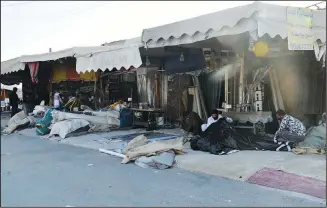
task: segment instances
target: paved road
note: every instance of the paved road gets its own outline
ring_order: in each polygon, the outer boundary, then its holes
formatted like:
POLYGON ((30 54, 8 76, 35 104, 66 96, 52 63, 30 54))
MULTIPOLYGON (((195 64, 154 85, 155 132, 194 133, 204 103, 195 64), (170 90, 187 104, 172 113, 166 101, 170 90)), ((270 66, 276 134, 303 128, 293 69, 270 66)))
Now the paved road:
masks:
POLYGON ((1 206, 8 206, 130 206, 276 206, 280 207, 289 206, 324 206, 326 202, 294 193, 279 191, 251 184, 187 172, 177 168, 166 170, 143 169, 133 164, 120 165, 120 159, 116 158, 91 150, 58 143, 33 137, 28 137, 15 134, 1 138, 1 206))

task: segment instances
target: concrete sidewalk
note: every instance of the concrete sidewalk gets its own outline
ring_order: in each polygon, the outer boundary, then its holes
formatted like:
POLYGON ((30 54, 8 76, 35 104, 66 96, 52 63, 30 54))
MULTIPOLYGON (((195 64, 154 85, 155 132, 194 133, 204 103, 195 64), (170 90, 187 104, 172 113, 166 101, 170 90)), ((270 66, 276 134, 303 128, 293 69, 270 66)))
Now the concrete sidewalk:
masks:
MULTIPOLYGON (((228 155, 214 155, 204 152, 191 150, 188 143, 185 146, 186 155, 178 155, 176 158, 178 167, 192 171, 195 171, 240 181, 246 181, 248 178, 259 170, 265 168, 272 168, 283 171, 326 181, 326 155, 296 155, 291 152, 259 151, 241 151, 228 155)), ((125 142, 113 139, 112 138, 123 135, 146 132, 144 129, 133 129, 132 130, 118 131, 83 135, 76 137, 69 137, 65 139, 61 139, 58 137, 52 137, 51 140, 70 145, 97 150, 100 148, 107 149, 120 149, 125 142)), ((15 133, 27 136, 36 136, 35 129, 26 129, 15 133)), ((174 129, 170 130, 163 130, 158 132, 181 135, 182 131, 178 129, 174 129)))
MULTIPOLYGON (((178 167, 190 171, 202 173, 245 182, 257 172, 265 168, 269 168, 295 174, 299 176, 304 176, 323 181, 326 181, 326 155, 296 155, 291 152, 259 151, 241 151, 228 155, 214 155, 204 152, 191 150, 188 143, 185 146, 185 150, 186 154, 177 156, 176 158, 178 167)), ((57 137, 50 138, 51 141, 58 142, 75 146, 92 149, 98 151, 99 148, 115 150, 113 149, 120 149, 125 142, 119 140, 111 139, 120 135, 125 135, 146 132, 142 129, 132 129, 134 130, 116 131, 84 135, 76 137, 71 137, 64 139, 57 137)), ((15 133, 17 133, 25 136, 36 136, 35 129, 26 129, 15 133)), ((177 135, 182 135, 182 131, 178 129, 171 130, 163 130, 158 132, 177 135)))
POLYGON ((291 152, 258 151, 241 151, 228 155, 214 155, 199 151, 194 151, 190 149, 186 149, 187 154, 178 156, 177 161, 179 167, 187 170, 200 172, 241 181, 245 181, 256 172, 264 168, 272 168, 278 170, 303 176, 305 176, 320 180, 326 181, 326 155, 296 155, 291 152))

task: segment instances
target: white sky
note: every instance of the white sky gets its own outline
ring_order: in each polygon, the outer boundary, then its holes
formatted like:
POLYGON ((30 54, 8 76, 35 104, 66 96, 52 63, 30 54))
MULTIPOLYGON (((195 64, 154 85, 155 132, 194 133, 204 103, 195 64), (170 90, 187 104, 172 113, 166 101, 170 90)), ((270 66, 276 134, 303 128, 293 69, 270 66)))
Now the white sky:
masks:
MULTIPOLYGON (((141 36, 142 29, 154 27, 158 26, 233 7, 251 3, 254 1, 147 1, 41 1, 27 2, 1 1, 1 61, 3 61, 23 55, 41 53, 46 53, 51 46, 52 51, 56 51, 76 46, 99 46, 103 43, 122 39, 126 39, 141 36)), ((286 6, 306 7, 320 1, 269 1, 268 3, 286 6)))

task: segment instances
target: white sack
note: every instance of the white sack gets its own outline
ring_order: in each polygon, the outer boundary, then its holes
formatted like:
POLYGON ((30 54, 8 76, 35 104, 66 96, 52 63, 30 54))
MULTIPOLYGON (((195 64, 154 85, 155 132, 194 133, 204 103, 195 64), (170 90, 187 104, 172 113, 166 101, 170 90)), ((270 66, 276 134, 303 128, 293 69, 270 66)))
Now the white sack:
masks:
POLYGON ((83 110, 88 111, 93 111, 93 109, 86 105, 82 105, 79 107, 83 110))
POLYGON ((40 105, 36 105, 34 108, 33 112, 32 113, 33 115, 37 115, 41 113, 45 113, 46 109, 47 110, 45 106, 40 105))
POLYGON ((16 114, 10 119, 8 123, 8 127, 6 127, 3 131, 4 134, 10 134, 15 131, 18 127, 28 123, 31 121, 26 117, 26 115, 24 111, 20 111, 20 112, 16 114))
POLYGON ((59 135, 63 140, 66 136, 66 135, 78 129, 89 125, 89 122, 83 119, 69 119, 71 120, 66 120, 55 123, 52 127, 49 136, 50 137, 53 135, 59 135))
POLYGON ((121 117, 120 116, 120 115, 119 111, 114 110, 111 110, 107 111, 88 111, 92 113, 92 115, 96 116, 100 116, 104 117, 107 116, 117 118, 121 117))
POLYGON ((92 124, 97 125, 112 125, 119 126, 120 124, 120 120, 117 118, 112 117, 108 116, 92 116, 81 114, 76 114, 64 112, 62 112, 54 110, 52 113, 52 117, 53 117, 52 123, 54 123, 65 120, 72 119, 83 119, 87 121, 92 124))
POLYGON ((14 123, 16 123, 21 120, 22 120, 27 117, 24 111, 20 111, 11 118, 10 119, 7 125, 9 126, 14 123))
POLYGON ((118 111, 118 112, 122 109, 126 108, 126 106, 122 104, 119 104, 115 106, 113 110, 118 111))

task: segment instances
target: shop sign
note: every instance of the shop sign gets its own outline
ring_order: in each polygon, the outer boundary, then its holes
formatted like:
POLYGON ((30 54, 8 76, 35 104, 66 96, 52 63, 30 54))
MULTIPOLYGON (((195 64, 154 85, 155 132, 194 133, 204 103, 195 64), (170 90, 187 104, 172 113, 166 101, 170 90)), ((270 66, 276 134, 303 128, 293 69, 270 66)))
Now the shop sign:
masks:
POLYGON ((297 28, 291 27, 293 28, 289 28, 288 33, 288 49, 291 50, 313 50, 313 46, 314 40, 313 35, 311 29, 305 28, 297 28))
POLYGON ((287 7, 287 23, 291 26, 297 26, 309 28, 311 29, 312 27, 312 22, 313 12, 311 9, 305 8, 287 7))
POLYGON ((304 8, 288 7, 287 10, 288 35, 288 49, 291 50, 313 50, 313 44, 314 40, 312 30, 311 31, 312 25, 313 10, 306 8, 304 8))

